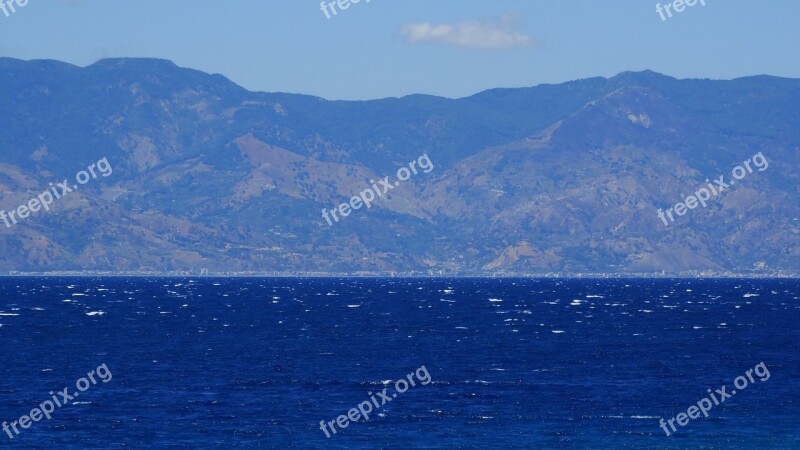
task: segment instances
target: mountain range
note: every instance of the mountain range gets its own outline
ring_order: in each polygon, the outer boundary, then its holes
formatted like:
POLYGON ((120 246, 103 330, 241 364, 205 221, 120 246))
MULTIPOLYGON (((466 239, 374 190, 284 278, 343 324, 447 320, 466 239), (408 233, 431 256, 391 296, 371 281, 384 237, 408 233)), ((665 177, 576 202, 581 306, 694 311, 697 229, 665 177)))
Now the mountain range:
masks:
POLYGON ((527 88, 495 89, 458 99, 421 95, 366 101, 330 101, 309 95, 251 92, 225 78, 154 59, 105 59, 85 68, 55 61, 0 58, 0 209, 9 213, 105 157, 114 173, 96 178, 19 223, 0 224, 0 272, 40 272, 338 274, 531 275, 560 274, 724 274, 791 275, 800 273, 800 80, 761 75, 731 80, 677 79, 646 70, 527 88), (666 225, 659 215, 723 174, 729 180, 732 169, 760 152, 770 165, 748 174, 724 192, 666 225), (373 203, 331 224, 321 215, 403 168, 426 154, 434 169, 412 175, 373 203))

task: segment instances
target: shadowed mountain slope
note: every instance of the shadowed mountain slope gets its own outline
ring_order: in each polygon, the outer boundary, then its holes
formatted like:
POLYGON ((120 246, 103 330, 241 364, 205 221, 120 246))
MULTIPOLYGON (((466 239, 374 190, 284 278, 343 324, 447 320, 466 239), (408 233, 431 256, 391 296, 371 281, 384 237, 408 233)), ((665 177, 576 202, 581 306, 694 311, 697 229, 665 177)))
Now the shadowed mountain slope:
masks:
POLYGON ((9 212, 105 156, 114 170, 10 228, 0 223, 0 271, 149 271, 274 272, 486 274, 710 272, 800 273, 800 107, 800 80, 761 76, 725 81, 676 79, 648 71, 519 89, 493 89, 466 98, 450 99, 421 95, 360 102, 331 101, 304 95, 249 92, 223 77, 177 67, 169 61, 146 59, 108 59, 84 68, 53 61, 22 61, 0 57, 0 112, 5 119, 0 138, 0 209, 9 212), (419 172, 383 198, 330 226, 320 214, 351 198, 425 153, 435 165, 430 173, 419 172), (735 186, 666 226, 657 215, 721 175, 731 179, 731 169, 762 151, 769 168, 749 174, 735 186))

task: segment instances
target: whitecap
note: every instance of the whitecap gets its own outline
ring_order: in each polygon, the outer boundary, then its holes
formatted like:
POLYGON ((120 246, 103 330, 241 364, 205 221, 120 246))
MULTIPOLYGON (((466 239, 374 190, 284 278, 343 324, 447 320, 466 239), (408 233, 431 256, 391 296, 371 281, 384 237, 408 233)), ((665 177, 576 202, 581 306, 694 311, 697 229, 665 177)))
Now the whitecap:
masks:
POLYGON ((88 316, 94 316, 99 315, 101 316, 106 314, 106 312, 102 311, 93 311, 85 313, 88 316))

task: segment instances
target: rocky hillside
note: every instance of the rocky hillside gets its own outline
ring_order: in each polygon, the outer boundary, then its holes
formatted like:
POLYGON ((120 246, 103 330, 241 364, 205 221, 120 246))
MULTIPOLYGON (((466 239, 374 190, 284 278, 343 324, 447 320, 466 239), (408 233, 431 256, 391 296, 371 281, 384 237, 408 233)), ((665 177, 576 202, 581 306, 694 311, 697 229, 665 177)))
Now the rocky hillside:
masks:
POLYGON ((85 68, 53 61, 22 61, 0 57, 0 210, 16 212, 17 223, 0 221, 0 272, 80 271, 318 273, 418 273, 475 275, 567 273, 800 273, 800 81, 763 76, 726 81, 678 80, 649 71, 520 89, 495 89, 457 100, 422 95, 362 102, 331 101, 303 95, 248 92, 223 77, 177 67, 169 61, 142 59, 107 59, 85 68), (769 167, 752 171, 720 194, 666 226, 656 211, 671 209, 721 174, 730 182, 732 169, 761 152, 769 167), (387 177, 396 182, 398 170, 426 154, 433 168, 413 174, 375 202, 329 224, 322 215, 387 177), (112 169, 25 218, 18 209, 65 179, 77 187, 75 175, 106 157, 112 169))

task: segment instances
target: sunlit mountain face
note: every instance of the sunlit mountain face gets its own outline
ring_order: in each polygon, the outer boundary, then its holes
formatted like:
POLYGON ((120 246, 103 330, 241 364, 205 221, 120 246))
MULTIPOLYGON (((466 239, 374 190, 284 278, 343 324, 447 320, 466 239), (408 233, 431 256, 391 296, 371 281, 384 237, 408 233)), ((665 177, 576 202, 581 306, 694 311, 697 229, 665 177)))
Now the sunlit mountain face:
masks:
POLYGON ((724 81, 674 79, 648 71, 520 89, 495 89, 457 100, 422 95, 362 102, 330 101, 311 96, 250 92, 223 78, 152 59, 107 59, 85 68, 52 61, 22 61, 0 58, 0 110, 4 119, 0 140, 0 206, 8 219, 0 222, 0 271, 85 271, 318 273, 497 274, 598 273, 799 273, 800 264, 800 200, 797 168, 800 164, 800 81, 763 76, 724 81), (728 187, 692 209, 690 198, 722 176, 728 187), (22 219, 19 208, 47 192, 64 196, 22 219), (95 174, 83 185, 77 177, 93 170, 95 174), (98 170, 104 158, 112 171, 106 175, 98 170), (746 175, 737 180, 735 170, 748 164, 746 175), (367 189, 373 192, 369 207, 362 202, 367 189), (54 188, 65 181, 72 192, 54 188))

